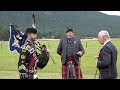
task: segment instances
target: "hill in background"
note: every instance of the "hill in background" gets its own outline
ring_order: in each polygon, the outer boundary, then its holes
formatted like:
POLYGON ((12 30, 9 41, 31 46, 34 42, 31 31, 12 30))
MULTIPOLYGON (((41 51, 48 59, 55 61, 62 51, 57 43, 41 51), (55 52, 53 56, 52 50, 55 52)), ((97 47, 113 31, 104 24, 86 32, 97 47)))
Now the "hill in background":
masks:
POLYGON ((111 37, 115 38, 119 38, 120 36, 120 30, 119 32, 120 26, 120 17, 118 16, 110 16, 97 11, 0 11, 0 40, 8 40, 9 38, 9 25, 10 23, 15 24, 18 26, 21 31, 25 32, 25 30, 26 28, 31 26, 32 22, 32 15, 34 12, 36 19, 36 25, 38 32, 39 39, 40 38, 44 37, 49 38, 53 37, 56 38, 60 38, 65 32, 67 27, 68 28, 74 28, 76 35, 82 38, 88 37, 87 38, 93 37, 97 37, 97 33, 101 30, 105 29, 110 32, 111 37))

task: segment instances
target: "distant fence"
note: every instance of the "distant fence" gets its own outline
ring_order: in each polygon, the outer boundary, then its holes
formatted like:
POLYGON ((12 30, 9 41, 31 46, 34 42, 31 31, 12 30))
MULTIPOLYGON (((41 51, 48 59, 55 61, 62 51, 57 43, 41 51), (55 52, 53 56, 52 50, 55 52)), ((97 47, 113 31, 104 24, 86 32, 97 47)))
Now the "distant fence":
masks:
MULTIPOLYGON (((86 49, 88 47, 89 43, 89 41, 97 41, 97 38, 92 38, 94 39, 80 39, 82 43, 83 40, 85 44, 86 49)), ((39 41, 60 41, 60 39, 39 39, 39 41)), ((111 38, 111 41, 114 41, 112 40, 117 41, 115 40, 120 41, 120 38, 111 38)), ((48 47, 49 49, 50 45, 48 42, 48 47)), ((119 45, 116 47, 120 47, 120 43, 119 45)))
MULTIPOLYGON (((37 40, 44 41, 59 41, 61 39, 39 39, 37 40)), ((96 41, 97 39, 98 38, 95 38, 91 39, 79 39, 82 41, 96 41)), ((111 40, 120 40, 120 38, 111 38, 111 40)))
MULTIPOLYGON (((84 43, 84 47, 87 48, 88 48, 89 44, 89 41, 97 41, 97 38, 92 38, 94 39, 80 39, 82 43, 83 41, 84 43)), ((38 41, 58 41, 59 43, 60 39, 38 39, 38 41)), ((4 48, 4 43, 9 41, 0 41, 0 50, 3 50, 4 48)), ((112 38, 111 40, 117 41, 115 40, 120 41, 120 38, 112 38)), ((51 45, 50 44, 49 42, 47 45, 49 49, 51 45)), ((117 44, 117 47, 120 47, 120 44, 117 44)), ((93 44, 93 46, 94 46, 94 45, 93 44)))
MULTIPOLYGON (((81 39, 79 40, 84 41, 86 49, 88 46, 88 41, 97 41, 97 38, 92 38, 94 39, 81 39)), ((38 41, 60 41, 60 39, 38 39, 38 41)), ((2 44, 5 42, 9 42, 7 41, 0 41, 0 50, 3 50, 4 45, 2 44)), ((110 40, 115 40, 113 41, 118 40, 116 41, 120 40, 120 38, 113 38, 110 40)), ((48 42, 48 47, 49 49, 50 45, 48 42)), ((119 45, 119 47, 120 47, 120 46, 119 45)))
POLYGON ((2 42, 0 45, 0 49, 2 50, 2 42))

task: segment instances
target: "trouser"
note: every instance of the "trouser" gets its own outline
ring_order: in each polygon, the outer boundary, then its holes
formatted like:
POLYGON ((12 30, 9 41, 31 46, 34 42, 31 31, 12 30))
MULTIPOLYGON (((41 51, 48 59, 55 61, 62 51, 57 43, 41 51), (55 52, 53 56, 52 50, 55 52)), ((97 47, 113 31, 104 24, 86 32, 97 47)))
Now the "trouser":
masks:
POLYGON ((102 78, 100 74, 99 75, 99 79, 118 79, 118 77, 114 77, 102 78))

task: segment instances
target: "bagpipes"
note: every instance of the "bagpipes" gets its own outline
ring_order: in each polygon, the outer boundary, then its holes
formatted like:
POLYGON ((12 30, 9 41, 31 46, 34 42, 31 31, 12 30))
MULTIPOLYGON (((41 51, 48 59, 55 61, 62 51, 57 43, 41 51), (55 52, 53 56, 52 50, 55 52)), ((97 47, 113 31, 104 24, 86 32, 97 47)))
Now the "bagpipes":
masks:
MULTIPOLYGON (((9 47, 10 51, 13 51, 11 52, 16 51, 18 52, 16 53, 21 53, 22 49, 21 47, 24 43, 25 45, 25 42, 27 38, 26 34, 22 33, 18 28, 16 25, 14 25, 10 24, 10 34, 9 43, 9 47)), ((36 48, 37 46, 37 51, 38 51, 41 53, 37 53, 37 58, 39 59, 39 63, 38 61, 37 66, 41 69, 43 69, 47 64, 49 60, 49 58, 50 56, 54 64, 55 62, 51 56, 50 53, 47 52, 47 48, 46 45, 41 45, 37 39, 35 42, 36 48)), ((32 27, 35 28, 36 28, 35 23, 35 17, 33 13, 32 18, 32 27)))

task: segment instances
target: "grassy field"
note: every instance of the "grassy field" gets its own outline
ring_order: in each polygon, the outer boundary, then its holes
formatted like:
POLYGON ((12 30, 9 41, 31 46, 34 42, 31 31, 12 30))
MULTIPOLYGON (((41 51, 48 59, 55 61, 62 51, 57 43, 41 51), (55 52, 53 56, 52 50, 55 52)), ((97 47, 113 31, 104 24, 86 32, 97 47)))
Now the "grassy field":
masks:
MULTIPOLYGON (((8 48, 8 42, 0 41, 0 79, 17 79, 19 78, 17 68, 17 66, 19 54, 18 54, 15 52, 11 53, 8 48)), ((96 68, 96 65, 94 59, 93 61, 93 57, 98 55, 99 54, 99 50, 100 50, 102 46, 100 45, 98 41, 94 40, 86 40, 82 40, 82 44, 85 50, 85 54, 81 59, 81 66, 83 74, 83 78, 86 79, 93 79, 94 77, 95 72, 96 68), (87 48, 86 45, 86 41, 87 41, 87 48)), ((61 62, 60 57, 56 52, 56 51, 59 41, 55 40, 57 41, 40 41, 42 45, 43 44, 44 44, 49 47, 51 54, 56 63, 57 64, 53 64, 52 60, 50 59, 48 64, 44 69, 40 70, 38 70, 38 73, 39 79, 61 79, 61 62)), ((117 61, 118 74, 120 77, 120 54, 119 56, 120 48, 120 40, 112 40, 113 44, 117 47, 118 53, 118 63, 117 61)), ((98 74, 97 77, 98 79, 98 74)))

